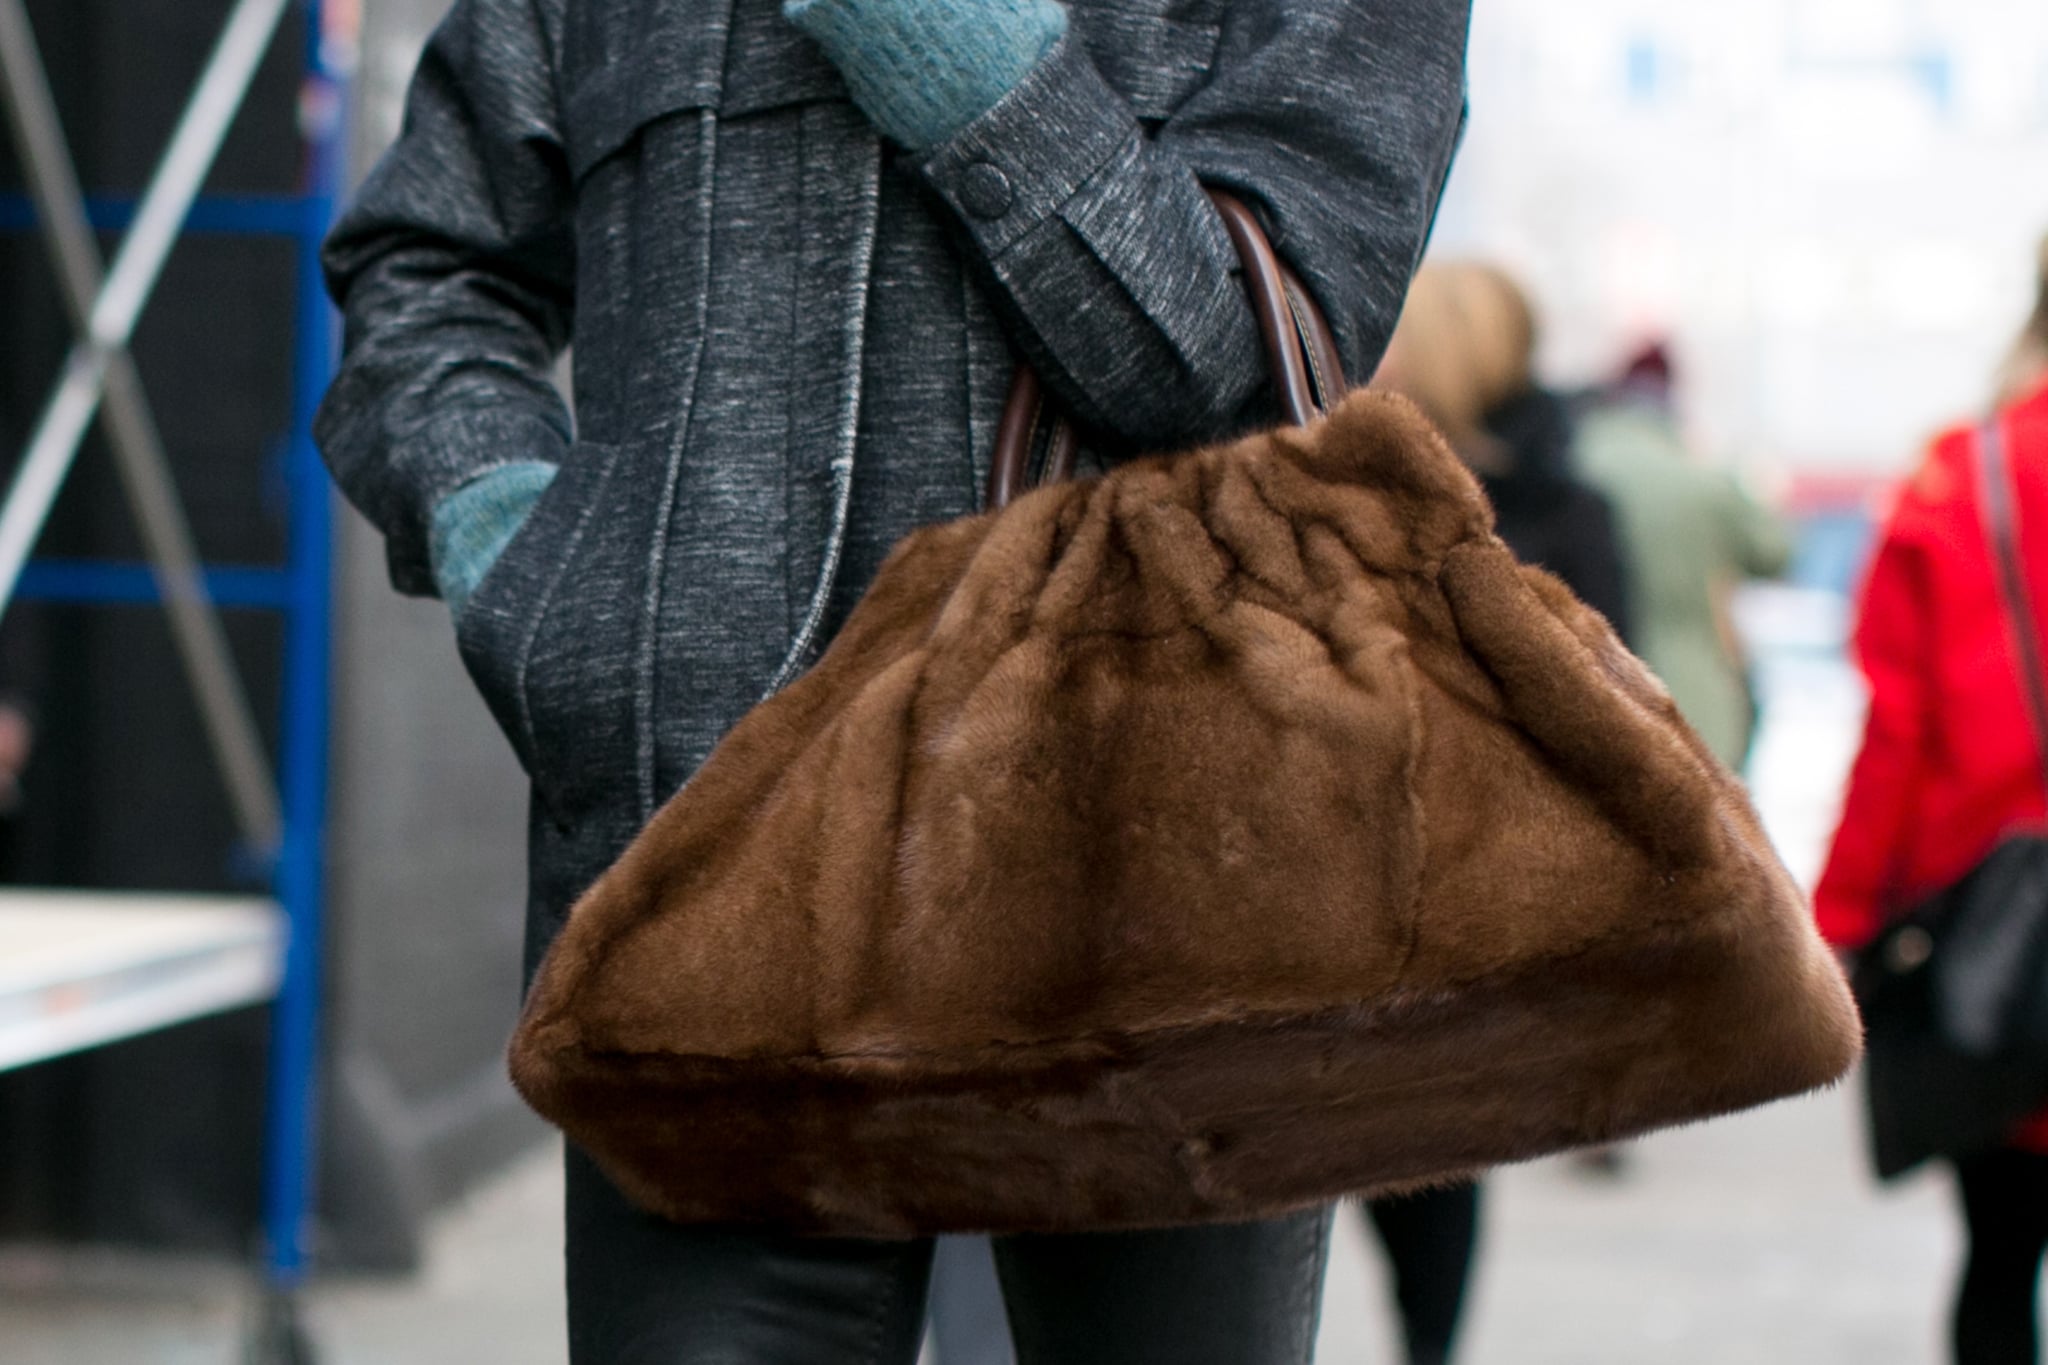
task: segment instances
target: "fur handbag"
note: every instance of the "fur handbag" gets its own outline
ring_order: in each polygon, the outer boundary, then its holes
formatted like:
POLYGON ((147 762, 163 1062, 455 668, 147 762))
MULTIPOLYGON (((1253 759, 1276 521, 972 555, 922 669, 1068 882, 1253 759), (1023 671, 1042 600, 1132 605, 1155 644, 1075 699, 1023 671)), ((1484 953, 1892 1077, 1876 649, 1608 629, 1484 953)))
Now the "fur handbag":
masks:
MULTIPOLYGON (((1395 1189, 1753 1105, 1835 1081, 1859 1052, 1859 1021, 1841 975, 1743 793, 1605 623, 1553 578, 1514 562, 1473 477, 1408 403, 1360 391, 1314 419, 1312 389, 1335 390, 1334 348, 1242 206, 1221 198, 1295 426, 1038 488, 1005 508, 907 536, 815 669, 749 713, 576 906, 541 967, 510 1049, 514 1082, 638 1203, 663 1216, 845 1235, 1122 1228, 1250 1219, 1352 1193, 1395 1189)), ((993 484, 1014 491, 1033 416, 1020 382, 993 484)))

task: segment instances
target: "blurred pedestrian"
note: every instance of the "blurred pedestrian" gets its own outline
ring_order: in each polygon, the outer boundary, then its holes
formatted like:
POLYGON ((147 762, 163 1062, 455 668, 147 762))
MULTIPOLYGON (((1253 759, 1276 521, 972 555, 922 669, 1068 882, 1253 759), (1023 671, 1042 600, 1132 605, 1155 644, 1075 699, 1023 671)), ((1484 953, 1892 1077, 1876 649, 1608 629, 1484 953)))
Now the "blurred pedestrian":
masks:
POLYGON ((1581 475, 1606 495, 1614 509, 1632 592, 1633 648, 1668 687, 1680 711, 1718 757, 1731 768, 1741 768, 1753 738, 1757 710, 1748 670, 1729 610, 1733 591, 1743 579, 1775 577, 1785 571, 1792 547, 1785 527, 1729 474, 1707 467, 1689 453, 1675 416, 1673 368, 1668 350, 1655 342, 1632 356, 1612 390, 1580 416, 1576 457, 1581 475))
POLYGON ((1473 1181, 1446 1187, 1366 1201, 1363 1208, 1387 1256, 1408 1365, 1445 1365, 1452 1359, 1478 1243, 1481 1198, 1479 1182, 1473 1181))
POLYGON ((37 754, 38 718, 44 701, 46 669, 43 618, 39 613, 15 609, 0 624, 0 884, 29 881, 36 871, 24 832, 30 765, 37 754))
POLYGON ((1573 421, 1565 400, 1536 381, 1534 364, 1538 325, 1527 294, 1503 269, 1480 261, 1427 262, 1418 273, 1376 382, 1415 399, 1481 480, 1495 509, 1499 534, 1523 561, 1555 573, 1588 605, 1603 613, 1625 640, 1633 637, 1631 598, 1612 511, 1602 494, 1579 477, 1573 465, 1573 421))
MULTIPOLYGON (((347 322, 347 355, 318 422, 323 451, 344 491, 384 532, 395 586, 448 600, 465 662, 531 775, 529 972, 575 900, 747 709, 815 659, 898 540, 919 526, 973 512, 1015 359, 1022 354, 1104 457, 1215 437, 1269 419, 1258 330, 1205 184, 1234 190, 1266 215, 1272 240, 1318 296, 1353 373, 1371 372, 1422 247, 1461 124, 1466 0, 1238 0, 1206 7, 1054 0, 460 0, 426 47, 400 137, 336 229, 325 259, 347 322), (551 370, 574 333, 574 429, 551 370)), ((568 1168, 568 1304, 574 1361, 908 1362, 921 1335, 932 1240, 853 1241, 666 1223, 636 1209, 574 1148, 568 1168)), ((1268 1222, 1123 1234, 1002 1238, 996 1248, 1020 1356, 1028 1362, 1259 1365, 1305 1359, 1314 1335, 1328 1217, 1317 1210, 1268 1222)))
POLYGON ((2043 375, 2048 375, 2048 238, 2044 238, 2037 251, 2037 296, 2032 313, 2010 349, 1997 377, 1994 396, 1996 405, 2002 407, 2019 401, 2040 385, 2043 375))
MULTIPOLYGON (((1536 317, 1526 295, 1504 271, 1485 263, 1428 263, 1419 272, 1375 382, 1413 398, 1479 476, 1495 506, 1499 534, 1521 559, 1553 572, 1627 637, 1628 597, 1610 512, 1603 498, 1571 470, 1571 423, 1564 401, 1537 384, 1534 372, 1536 317)), ((1410 1365, 1446 1365, 1453 1353, 1480 1234, 1481 1189, 1477 1181, 1367 1202, 1366 1213, 1388 1256, 1410 1365)))
MULTIPOLYGON (((1870 711, 1835 841, 1815 898, 1820 930, 1834 944, 1853 952, 1872 942, 1890 916, 1955 883, 2014 828, 2037 826, 2048 816, 2041 745, 2029 713, 2024 675, 1984 518, 1978 431, 1966 426, 1940 436, 1899 494, 1863 589, 1854 644, 1870 688, 1870 711)), ((1969 1248, 1953 1305, 1952 1338, 1956 1365, 2034 1365, 2038 1358, 2037 1283, 2048 1236, 2048 1112, 2022 1125, 2003 1146, 1954 1160, 1969 1248)), ((2036 308, 1999 385, 1998 425, 2006 458, 2021 569, 2038 632, 2048 632, 2040 606, 2048 601, 2048 243, 2044 243, 2036 308)))

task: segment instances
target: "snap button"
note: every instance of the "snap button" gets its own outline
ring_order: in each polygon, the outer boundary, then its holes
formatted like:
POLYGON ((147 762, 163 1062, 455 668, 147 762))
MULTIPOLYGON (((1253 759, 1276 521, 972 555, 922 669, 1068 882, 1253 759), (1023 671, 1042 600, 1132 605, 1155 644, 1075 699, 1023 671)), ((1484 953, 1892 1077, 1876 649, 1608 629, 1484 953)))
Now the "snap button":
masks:
POLYGON ((975 162, 962 172, 958 188, 958 198, 962 207, 972 216, 983 219, 996 219, 1007 213, 1014 203, 1014 189, 1008 176, 999 167, 987 162, 975 162))

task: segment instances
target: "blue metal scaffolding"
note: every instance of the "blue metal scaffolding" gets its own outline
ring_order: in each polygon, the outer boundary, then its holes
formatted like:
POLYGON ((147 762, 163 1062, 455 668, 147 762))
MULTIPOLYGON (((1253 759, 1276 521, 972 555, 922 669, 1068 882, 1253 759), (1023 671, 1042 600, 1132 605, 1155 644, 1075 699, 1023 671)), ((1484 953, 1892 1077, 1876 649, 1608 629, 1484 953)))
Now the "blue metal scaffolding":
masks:
MULTIPOLYGON (((354 65, 356 5, 315 0, 234 0, 219 42, 148 191, 136 202, 80 194, 22 0, 0 0, 0 87, 31 183, 29 195, 0 196, 0 231, 43 231, 78 333, 43 419, 0 508, 0 610, 11 597, 78 604, 159 603, 166 608, 245 839, 267 863, 278 933, 235 941, 239 953, 260 942, 273 959, 259 976, 213 973, 238 985, 184 991, 185 1007, 128 1003, 107 1017, 169 1022, 267 997, 272 1002, 262 1202, 264 1290, 248 1344, 251 1365, 309 1361, 312 1353, 298 1325, 297 1293, 307 1274, 316 1123, 329 704, 331 491, 310 435, 313 413, 333 369, 336 332, 317 257, 344 176, 347 78, 354 65), (289 555, 283 568, 199 565, 126 346, 173 238, 192 233, 255 234, 294 242, 297 274, 290 431, 285 436, 289 555), (296 11, 304 73, 298 112, 304 155, 297 194, 208 198, 198 192, 259 66, 291 12, 296 11), (145 563, 27 560, 88 423, 103 419, 150 555, 145 563), (219 630, 218 606, 281 612, 286 642, 274 782, 219 630), (103 278, 92 231, 125 235, 103 278)), ((78 966, 93 954, 50 954, 52 978, 0 986, 22 992, 31 1026, 40 1007, 63 1025, 39 1051, 32 1027, 0 1059, 3 1067, 122 1036, 77 1015, 100 1001, 122 1002, 123 981, 163 985, 169 973, 203 963, 201 927, 170 948, 101 952, 107 967, 78 966), (99 969, 100 982, 70 979, 99 969)), ((96 906, 45 895, 32 906, 40 924, 111 936, 114 923, 163 923, 178 910, 95 917, 96 906)))

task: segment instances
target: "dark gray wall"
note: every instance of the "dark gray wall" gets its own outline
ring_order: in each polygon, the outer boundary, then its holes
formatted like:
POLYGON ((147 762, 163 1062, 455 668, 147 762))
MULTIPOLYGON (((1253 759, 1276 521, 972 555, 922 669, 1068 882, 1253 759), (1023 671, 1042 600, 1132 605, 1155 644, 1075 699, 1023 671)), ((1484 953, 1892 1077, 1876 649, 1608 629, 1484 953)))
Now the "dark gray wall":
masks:
MULTIPOLYGON (((505 1081, 501 1052, 517 1006, 526 783, 462 671, 442 604, 401 599, 387 587, 377 536, 337 499, 336 629, 321 1256, 327 1264, 401 1269, 415 1262, 424 1215, 542 1134, 505 1081)), ((259 1173, 265 1011, 249 1009, 0 1077, 0 1233, 243 1251, 252 1243, 259 1173)), ((20 880, 117 886, 246 889, 229 819, 159 616, 150 610, 17 610, 48 705, 21 828, 0 830, 0 861, 20 880)), ((204 554, 237 563, 275 562, 283 546, 276 459, 288 414, 292 265, 287 243, 196 238, 181 244, 138 336, 137 353, 204 554)), ((89 190, 132 194, 146 176, 227 8, 227 0, 33 0, 30 6, 89 190)), ((0 457, 12 459, 57 367, 67 337, 35 237, 11 233, 0 247, 0 457)), ((300 162, 292 124, 301 15, 294 11, 208 190, 287 192, 300 162)), ((356 138, 359 166, 395 131, 401 90, 444 0, 368 0, 356 138)), ((64 496, 44 552, 131 557, 137 552, 104 452, 94 440, 64 496)), ((280 633, 261 613, 235 613, 228 628, 267 727, 276 709, 280 633)), ((0 192, 19 188, 20 176, 0 151, 0 192)))
POLYGON ((335 1232, 353 1262, 406 1260, 420 1213, 451 1196, 543 1132, 518 1101, 505 1077, 501 1051, 518 1007, 525 780, 459 666, 442 604, 399 598, 387 587, 379 539, 349 512, 340 542, 332 843, 331 1021, 340 1140, 360 1139, 366 1150, 335 1154, 365 1163, 333 1171, 335 1232))
MULTIPOLYGON (((344 509, 336 585, 336 725, 334 729, 334 1015, 339 1076, 403 1184, 421 1204, 441 1201, 544 1132, 511 1092, 501 1054, 518 1005, 527 782, 461 669, 444 605, 397 597, 385 579, 382 540, 353 512, 344 509)), ((397 130, 398 107, 423 42, 447 0, 372 0, 365 7, 365 45, 356 103, 356 165, 365 169, 397 130)))
MULTIPOLYGON (((518 1004, 526 784, 508 748, 462 672, 443 604, 398 597, 387 585, 379 537, 346 507, 338 537, 332 865, 333 1030, 337 1102, 334 1231, 353 1261, 405 1259, 422 1211, 447 1199, 543 1134, 506 1081, 501 1052, 518 1004)), ((427 31, 446 7, 445 0, 369 0, 357 103, 356 161, 363 170, 396 131, 402 94, 427 31)))

